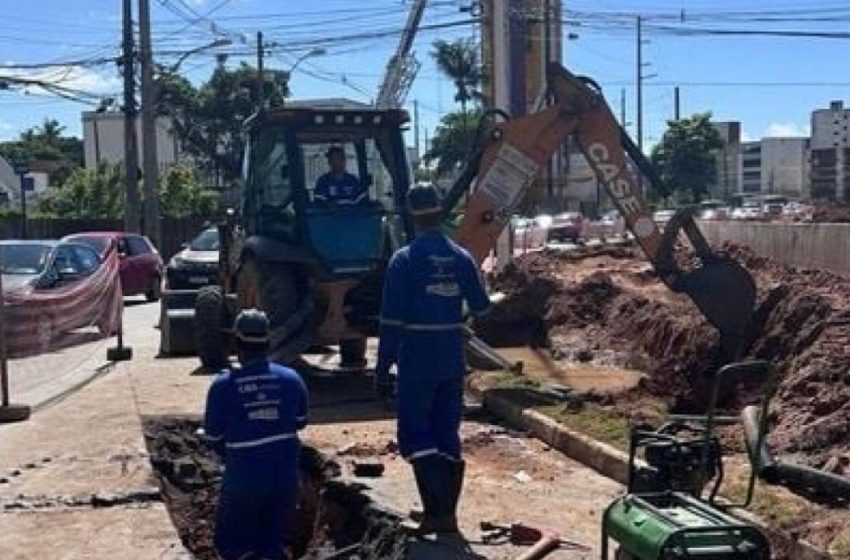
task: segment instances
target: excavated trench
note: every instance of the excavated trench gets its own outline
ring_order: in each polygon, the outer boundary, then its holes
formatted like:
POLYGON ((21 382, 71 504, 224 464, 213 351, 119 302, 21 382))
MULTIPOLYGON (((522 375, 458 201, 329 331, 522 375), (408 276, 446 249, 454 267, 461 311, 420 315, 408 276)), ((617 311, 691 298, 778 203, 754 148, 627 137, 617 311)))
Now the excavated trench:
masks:
MULTIPOLYGON (((665 402, 669 412, 703 413, 708 399, 709 377, 718 367, 718 335, 687 297, 671 293, 656 277, 639 252, 604 248, 584 254, 542 253, 527 255, 490 280, 493 286, 507 296, 475 326, 482 339, 496 346, 534 345, 548 349, 554 359, 576 362, 597 362, 641 371, 646 374, 637 388, 606 397, 605 406, 635 422, 641 422, 641 399, 647 395, 665 402)), ((744 248, 730 245, 723 248, 752 273, 759 290, 754 319, 745 346, 744 356, 772 361, 778 369, 779 387, 773 402, 768 442, 773 451, 793 462, 847 477, 850 470, 850 280, 826 272, 785 268, 744 248)), ((800 521, 799 533, 820 546, 843 539, 850 543, 850 524, 845 507, 828 510, 818 521, 800 521)), ((759 387, 756 383, 725 395, 722 408, 734 412, 759 399, 759 387)))
MULTIPOLYGON (((340 470, 337 464, 327 459, 314 449, 306 445, 302 448, 301 465, 301 486, 292 545, 293 558, 326 559, 392 560, 406 558, 408 537, 401 528, 398 516, 380 509, 365 495, 363 486, 338 480, 340 470)), ((219 492, 222 467, 213 450, 197 433, 201 423, 196 419, 184 417, 153 417, 145 420, 144 431, 150 457, 172 520, 185 547, 199 560, 219 560, 213 545, 214 519, 219 492)))

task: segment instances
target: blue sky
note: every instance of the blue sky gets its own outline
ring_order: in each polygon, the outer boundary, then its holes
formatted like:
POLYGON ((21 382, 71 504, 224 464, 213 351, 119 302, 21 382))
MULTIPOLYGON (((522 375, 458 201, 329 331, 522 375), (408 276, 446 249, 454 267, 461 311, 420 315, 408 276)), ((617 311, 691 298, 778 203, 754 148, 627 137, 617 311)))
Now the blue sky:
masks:
MULTIPOLYGON (((850 99, 850 76, 846 76, 846 60, 850 59, 850 39, 702 36, 675 36, 649 28, 645 34, 644 59, 652 64, 644 71, 658 75, 648 80, 645 92, 645 137, 648 144, 656 142, 673 112, 673 84, 681 84, 683 114, 711 110, 718 119, 741 119, 746 136, 806 134, 811 109, 826 106, 831 99, 850 99), (742 86, 737 83, 816 83, 828 85, 776 85, 742 86)), ((250 45, 241 44, 243 34, 251 44, 258 28, 279 45, 267 65, 285 69, 317 37, 357 34, 379 35, 331 44, 326 55, 301 64, 290 85, 296 97, 346 96, 368 102, 376 91, 388 58, 396 46, 397 36, 384 33, 404 26, 408 4, 398 0, 151 0, 155 48, 159 61, 172 64, 180 52, 211 42, 215 37, 213 29, 234 39, 233 45, 221 49, 229 53, 228 65, 249 58, 250 45), (186 17, 189 9, 208 18, 186 17)), ((29 0, 17 3, 6 2, 0 22, 0 65, 111 57, 119 53, 121 3, 117 0, 29 0)), ((674 15, 684 8, 686 16, 731 11, 783 11, 788 21, 735 23, 714 19, 686 24, 717 28, 764 28, 790 30, 840 31, 850 18, 850 3, 827 0, 804 2, 797 0, 691 0, 686 2, 661 0, 575 0, 564 5, 576 11, 641 12, 649 16, 674 15), (846 7, 842 21, 821 21, 828 18, 811 16, 846 7)), ((635 37, 633 25, 603 22, 596 25, 567 26, 564 30, 579 34, 576 40, 565 42, 564 59, 568 68, 599 80, 617 113, 621 88, 626 88, 628 120, 634 121, 635 37)), ((40 123, 46 117, 57 118, 73 133, 80 133, 80 113, 86 106, 33 92, 0 91, 0 139, 13 138, 24 128, 40 123)), ((423 65, 408 99, 420 101, 422 129, 432 133, 441 114, 453 109, 453 85, 437 73, 428 54, 432 40, 472 34, 471 24, 421 32, 415 48, 423 65)), ((115 67, 107 64, 72 70, 19 70, 24 76, 63 80, 63 85, 97 95, 117 94, 122 86, 115 67)), ((469 17, 458 9, 469 0, 432 0, 424 24, 463 22, 469 17)), ((180 69, 194 81, 202 81, 215 65, 212 53, 188 58, 180 69)), ((13 71, 0 69, 0 77, 13 71)))

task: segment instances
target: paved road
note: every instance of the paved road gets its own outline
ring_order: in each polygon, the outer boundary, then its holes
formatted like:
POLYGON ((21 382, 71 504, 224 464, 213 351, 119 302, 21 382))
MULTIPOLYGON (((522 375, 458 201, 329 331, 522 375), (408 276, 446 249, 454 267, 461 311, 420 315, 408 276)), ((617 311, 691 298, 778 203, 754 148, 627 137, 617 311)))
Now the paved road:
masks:
MULTIPOLYGON (((108 348, 116 344, 116 338, 109 338, 75 345, 55 352, 9 362, 10 390, 13 402, 24 404, 39 408, 90 380, 107 366, 106 352, 108 348)), ((150 304, 141 299, 127 298, 125 310, 125 330, 130 345, 140 334, 148 337, 158 319, 159 303, 150 304)))

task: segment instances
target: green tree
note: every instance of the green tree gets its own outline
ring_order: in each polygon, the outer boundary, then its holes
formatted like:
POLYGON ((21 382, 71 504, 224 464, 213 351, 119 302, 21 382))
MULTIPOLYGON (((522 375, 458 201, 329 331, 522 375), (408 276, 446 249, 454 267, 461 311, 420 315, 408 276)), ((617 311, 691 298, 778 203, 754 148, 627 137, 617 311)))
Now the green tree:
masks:
POLYGON ((79 218, 117 218, 123 216, 124 195, 122 166, 103 162, 96 168, 92 169, 78 168, 72 171, 66 180, 49 197, 41 200, 40 209, 42 213, 60 217, 79 218))
POLYGON ((64 136, 65 128, 56 119, 46 119, 40 126, 32 127, 22 132, 18 140, 0 143, 0 155, 9 161, 27 163, 37 160, 44 160, 58 162, 62 162, 51 175, 51 182, 61 184, 71 173, 75 169, 84 165, 83 141, 76 137, 64 136))
MULTIPOLYGON (((423 156, 424 161, 429 164, 436 161, 436 174, 439 176, 455 170, 465 162, 474 143, 476 130, 467 126, 467 114, 455 112, 446 115, 441 119, 441 123, 437 128, 429 149, 423 156)), ((470 115, 476 119, 480 116, 480 112, 476 111, 470 115)))
POLYGON ((163 215, 171 217, 181 217, 194 216, 211 217, 215 212, 217 199, 215 195, 203 189, 194 168, 184 165, 175 165, 170 168, 160 180, 160 207, 163 215))
MULTIPOLYGON (((160 79, 161 91, 159 106, 160 113, 174 118, 174 130, 184 149, 193 159, 199 169, 209 174, 220 176, 226 182, 238 178, 241 171, 242 153, 244 149, 243 126, 245 120, 256 112, 256 70, 245 63, 234 69, 229 69, 221 65, 216 68, 208 81, 197 88, 182 77, 167 74, 160 79)), ((288 75, 285 71, 267 70, 264 75, 264 94, 266 106, 273 109, 282 106, 288 93, 288 75)))
POLYGON ((702 113, 677 121, 669 121, 667 130, 664 134, 660 143, 652 149, 651 160, 658 170, 661 178, 670 191, 683 194, 693 202, 698 202, 708 193, 709 187, 717 180, 716 151, 723 146, 722 138, 711 122, 711 113, 702 113))
POLYGON ((464 125, 468 124, 467 120, 469 104, 480 100, 482 96, 479 89, 483 80, 483 73, 478 54, 478 50, 474 41, 470 37, 449 42, 444 40, 438 40, 433 43, 433 50, 431 54, 439 70, 453 81, 456 89, 455 101, 460 103, 464 125))

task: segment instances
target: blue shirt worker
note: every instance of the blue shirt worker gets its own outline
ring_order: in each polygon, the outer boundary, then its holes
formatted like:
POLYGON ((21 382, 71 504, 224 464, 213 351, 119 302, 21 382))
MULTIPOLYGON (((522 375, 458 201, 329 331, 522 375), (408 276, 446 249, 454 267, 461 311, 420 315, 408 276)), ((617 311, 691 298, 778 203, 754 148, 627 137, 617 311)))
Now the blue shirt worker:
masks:
POLYGON ((236 367, 216 376, 208 393, 204 424, 206 436, 223 459, 225 468, 216 516, 214 543, 223 560, 280 560, 289 558, 287 550, 298 498, 299 444, 297 432, 305 427, 307 420, 308 396, 304 381, 292 370, 268 361, 269 322, 265 313, 252 309, 242 311, 236 318, 234 325, 240 367, 236 367))
POLYGON ((346 157, 344 149, 338 146, 333 146, 326 153, 330 171, 319 177, 316 183, 313 195, 314 202, 321 205, 352 206, 362 204, 368 201, 368 193, 364 184, 354 175, 346 172, 346 157))
POLYGON ((379 353, 376 371, 376 388, 384 396, 393 389, 389 370, 394 363, 397 369, 398 440, 401 454, 412 465, 424 512, 418 531, 419 535, 457 532, 456 512, 463 482, 464 470, 459 432, 463 407, 463 379, 466 369, 463 352, 464 301, 473 314, 480 314, 486 311, 490 303, 475 262, 468 252, 440 232, 443 213, 441 196, 433 186, 418 186, 408 192, 408 203, 417 231, 417 239, 394 254, 386 273, 382 303, 379 353))

